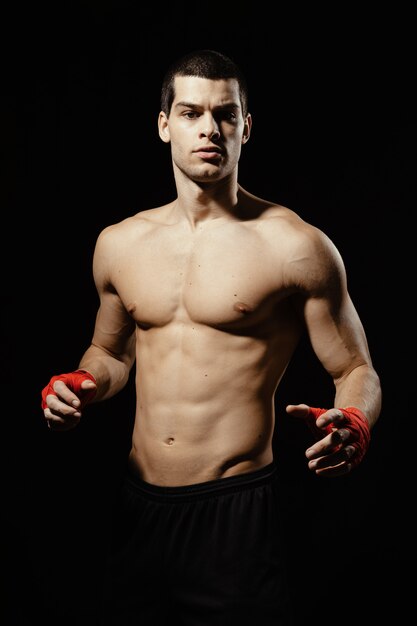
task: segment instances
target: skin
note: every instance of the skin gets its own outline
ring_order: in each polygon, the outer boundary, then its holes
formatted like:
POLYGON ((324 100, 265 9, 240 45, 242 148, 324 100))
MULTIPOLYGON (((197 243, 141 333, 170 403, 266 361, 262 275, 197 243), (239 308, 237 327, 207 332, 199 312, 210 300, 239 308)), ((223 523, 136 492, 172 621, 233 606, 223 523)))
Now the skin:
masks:
MULTIPOLYGON (((350 472, 355 452, 344 416, 337 407, 354 406, 362 410, 371 429, 379 417, 381 402, 380 381, 371 361, 364 329, 348 293, 344 263, 335 246, 323 232, 302 220, 294 211, 252 195, 238 184, 238 164, 243 146, 250 137, 252 122, 250 114, 243 118, 237 82, 233 79, 215 81, 194 77, 175 77, 175 98, 168 118, 162 111, 158 119, 159 138, 170 146, 178 198, 167 205, 143 211, 101 231, 94 252, 93 271, 100 302, 92 341, 77 366, 90 372, 97 382, 96 402, 110 398, 125 386, 132 367, 136 364, 136 411, 129 462, 134 470, 147 482, 167 486, 185 485, 245 473, 262 467, 273 461, 274 395, 302 334, 307 331, 317 357, 335 383, 334 405, 315 422, 322 429, 333 421, 334 430, 306 450, 309 468, 320 476, 336 476, 350 472)), ((43 414, 53 430, 73 429, 82 417, 82 393, 77 397, 62 381, 56 381, 43 414)), ((297 418, 306 418, 308 405, 288 405, 287 412, 297 418)), ((95 383, 84 381, 81 388, 90 390, 95 383)))

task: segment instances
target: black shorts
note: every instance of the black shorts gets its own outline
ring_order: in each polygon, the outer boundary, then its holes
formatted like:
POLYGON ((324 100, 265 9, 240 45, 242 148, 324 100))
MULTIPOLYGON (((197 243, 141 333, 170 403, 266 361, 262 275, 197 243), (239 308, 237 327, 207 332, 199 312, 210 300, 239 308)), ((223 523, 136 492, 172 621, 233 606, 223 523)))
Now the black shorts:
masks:
POLYGON ((176 487, 166 487, 151 485, 129 474, 125 477, 116 511, 112 544, 105 584, 102 626, 239 626, 243 625, 282 626, 291 624, 283 550, 276 466, 272 464, 252 472, 191 485, 176 487))

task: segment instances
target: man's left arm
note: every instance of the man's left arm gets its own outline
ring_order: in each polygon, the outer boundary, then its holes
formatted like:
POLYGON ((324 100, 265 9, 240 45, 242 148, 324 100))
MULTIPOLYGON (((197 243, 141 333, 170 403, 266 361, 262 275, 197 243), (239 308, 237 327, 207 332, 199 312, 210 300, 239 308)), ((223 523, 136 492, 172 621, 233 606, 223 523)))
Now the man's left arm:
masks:
POLYGON ((371 429, 378 419, 381 409, 381 389, 379 377, 372 363, 364 328, 348 292, 344 264, 338 252, 331 242, 324 237, 319 243, 319 254, 312 258, 318 261, 310 263, 308 275, 304 285, 304 293, 299 302, 299 306, 313 349, 323 366, 332 378, 335 386, 334 407, 315 408, 304 405, 288 405, 287 413, 306 419, 318 439, 306 452, 310 469, 319 475, 334 476, 348 473, 361 462, 369 446, 371 429))

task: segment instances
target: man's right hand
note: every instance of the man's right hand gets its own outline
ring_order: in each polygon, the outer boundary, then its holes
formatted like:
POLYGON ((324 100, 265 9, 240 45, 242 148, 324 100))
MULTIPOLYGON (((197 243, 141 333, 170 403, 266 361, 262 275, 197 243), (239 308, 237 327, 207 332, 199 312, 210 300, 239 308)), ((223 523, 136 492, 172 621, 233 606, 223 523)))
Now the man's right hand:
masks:
POLYGON ((54 430, 68 430, 73 428, 78 424, 82 414, 81 411, 87 404, 93 400, 97 390, 97 385, 93 376, 85 370, 76 370, 76 371, 53 376, 42 391, 42 402, 41 404, 48 427, 54 430))

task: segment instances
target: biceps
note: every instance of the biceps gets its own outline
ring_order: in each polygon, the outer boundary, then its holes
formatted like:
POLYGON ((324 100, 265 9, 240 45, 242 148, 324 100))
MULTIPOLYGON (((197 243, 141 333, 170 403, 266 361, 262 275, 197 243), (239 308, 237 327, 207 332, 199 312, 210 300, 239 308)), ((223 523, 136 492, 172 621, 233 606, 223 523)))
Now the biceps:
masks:
POLYGON ((370 362, 368 347, 362 323, 349 296, 345 296, 342 303, 336 306, 323 298, 311 298, 305 302, 304 316, 311 343, 314 351, 326 370, 335 378, 339 378, 353 367, 370 362))
POLYGON ((100 307, 97 314, 93 338, 92 343, 106 352, 121 360, 129 362, 134 358, 135 347, 134 343, 135 325, 134 321, 128 314, 118 296, 112 294, 108 294, 102 297, 100 307))

